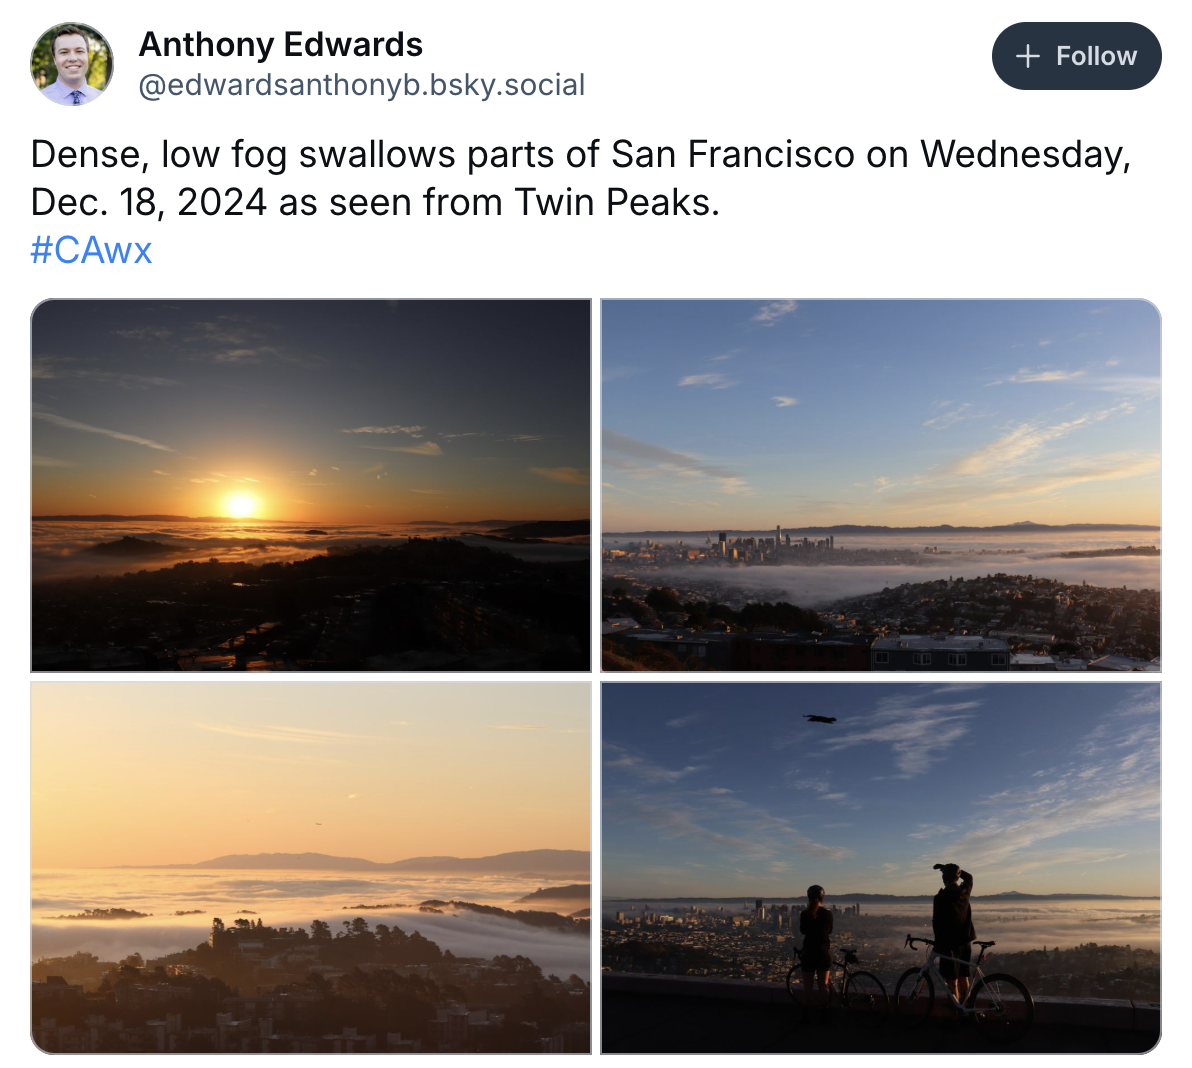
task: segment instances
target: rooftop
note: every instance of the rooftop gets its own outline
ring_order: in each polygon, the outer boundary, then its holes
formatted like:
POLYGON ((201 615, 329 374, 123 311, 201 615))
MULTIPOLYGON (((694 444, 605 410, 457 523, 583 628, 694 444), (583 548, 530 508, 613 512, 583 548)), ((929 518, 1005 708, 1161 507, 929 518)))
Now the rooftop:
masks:
POLYGON ((1004 640, 976 635, 917 635, 910 634, 887 638, 877 638, 872 647, 874 651, 905 649, 920 651, 972 651, 1009 652, 1009 645, 1004 640))

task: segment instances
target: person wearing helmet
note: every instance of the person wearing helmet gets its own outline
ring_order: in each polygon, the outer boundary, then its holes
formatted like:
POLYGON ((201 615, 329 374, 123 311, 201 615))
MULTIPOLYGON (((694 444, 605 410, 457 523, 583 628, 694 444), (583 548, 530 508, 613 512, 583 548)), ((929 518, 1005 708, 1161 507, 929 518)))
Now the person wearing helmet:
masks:
POLYGON ((833 928, 833 917, 831 911, 823 907, 825 892, 823 886, 813 885, 807 889, 808 906, 800 913, 799 928, 804 937, 801 955, 804 990, 808 996, 815 982, 818 986, 820 996, 825 1004, 827 999, 829 971, 831 967, 830 948, 830 938, 833 928))
MULTIPOLYGON (((974 883, 973 876, 954 863, 933 865, 941 872, 943 885, 934 898, 932 923, 935 948, 941 954, 968 962, 971 958, 972 942, 975 938, 970 899, 974 883)), ((940 973, 948 982, 953 994, 963 1003, 968 992, 970 966, 941 958, 939 964, 940 973)))

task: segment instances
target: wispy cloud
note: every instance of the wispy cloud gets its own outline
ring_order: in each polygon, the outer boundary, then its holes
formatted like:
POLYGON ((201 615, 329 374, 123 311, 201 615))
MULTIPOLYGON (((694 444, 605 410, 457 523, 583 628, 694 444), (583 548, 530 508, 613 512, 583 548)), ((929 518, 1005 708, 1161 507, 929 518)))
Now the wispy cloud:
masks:
POLYGON ((1064 382, 1084 377, 1087 373, 1087 369, 1067 369, 1051 367, 1045 365, 1034 368, 1020 368, 1018 372, 1007 377, 1006 381, 1016 383, 1064 382))
POLYGON ((312 745, 355 742, 369 740, 388 740, 381 736, 272 724, 229 724, 197 722, 192 726, 203 731, 242 738, 274 742, 312 745))
POLYGON ((776 407, 780 408, 784 408, 796 405, 798 403, 797 398, 788 396, 774 396, 770 399, 776 403, 776 407))
POLYGON ((702 373, 685 376, 678 381, 678 385, 682 387, 691 386, 702 386, 720 390, 730 388, 739 384, 738 380, 730 379, 727 375, 720 373, 702 373))
POLYGON ((698 457, 632 438, 618 431, 606 428, 602 434, 604 466, 624 471, 629 478, 649 478, 658 477, 668 479, 674 476, 695 481, 713 482, 724 494, 740 494, 749 492, 748 482, 740 472, 707 462, 698 457))
POLYGON ((715 787, 684 795, 699 800, 694 805, 671 789, 678 779, 686 778, 687 768, 660 777, 657 764, 627 761, 628 751, 612 744, 605 747, 614 754, 605 767, 627 769, 632 776, 662 790, 632 789, 621 793, 617 784, 606 783, 605 820, 644 824, 665 838, 689 838, 705 846, 726 862, 738 860, 779 860, 794 853, 823 858, 837 859, 853 855, 850 848, 821 844, 798 829, 788 817, 774 815, 765 808, 737 798, 730 789, 715 787))
POLYGON ((132 374, 95 368, 85 365, 90 361, 80 358, 66 357, 40 356, 34 358, 32 366, 32 378, 44 380, 81 380, 115 385, 120 388, 140 390, 155 387, 169 387, 183 385, 179 381, 158 376, 132 374))
MULTIPOLYGON (((943 430, 967 419, 981 417, 979 413, 975 411, 973 404, 966 402, 954 407, 950 407, 946 410, 922 423, 922 427, 938 430, 943 430)), ((946 402, 949 406, 952 402, 946 402)))
POLYGON ((139 340, 144 341, 153 340, 158 341, 163 340, 171 336, 171 331, 165 328, 149 326, 136 327, 112 330, 112 334, 126 340, 139 340))
POLYGON ((946 473, 961 475, 1005 474, 1008 468, 1021 464, 1038 456, 1049 443, 1068 437, 1076 431, 1106 420, 1116 415, 1130 414, 1134 409, 1128 405, 1120 405, 1114 408, 1087 413, 1076 418, 1057 423, 1047 423, 1039 421, 1021 423, 1008 429, 998 438, 969 452, 944 469, 946 473))
POLYGON ((1014 783, 1002 792, 979 799, 978 805, 988 813, 979 815, 946 847, 950 855, 964 856, 970 869, 980 868, 1019 872, 1070 864, 1100 863, 1121 858, 1121 851, 1101 846, 1065 845, 1072 836, 1093 837, 1109 828, 1160 819, 1160 742, 1158 709, 1143 707, 1137 715, 1114 713, 1090 724, 1084 745, 1073 761, 1047 776, 1014 783))
POLYGON ((955 831, 954 827, 946 825, 938 825, 918 824, 918 830, 908 833, 907 837, 914 839, 919 839, 924 840, 937 838, 941 836, 955 831))
POLYGON ((416 425, 411 426, 391 425, 389 426, 363 426, 342 430, 341 433, 352 434, 405 434, 415 437, 420 437, 424 427, 416 425))
POLYGON ((221 364, 248 365, 279 364, 310 369, 325 366, 327 362, 323 357, 298 350, 290 342, 283 345, 276 343, 276 328, 258 324, 249 315, 216 315, 212 320, 187 323, 180 348, 183 359, 221 364))
POLYGON ((546 730, 547 727, 540 725, 514 724, 504 724, 500 725, 490 725, 490 729, 505 730, 528 731, 535 731, 546 730))
POLYGON ((364 448, 379 451, 397 452, 429 456, 443 456, 443 451, 437 442, 428 441, 414 446, 360 446, 364 448))
POLYGON ((1043 364, 1034 368, 1021 368, 1015 373, 988 383, 987 386, 998 386, 1008 383, 1021 384, 1074 383, 1082 389, 1114 394, 1137 401, 1154 399, 1160 395, 1161 381, 1160 376, 1127 374, 1105 369, 1119 367, 1121 360, 1111 358, 1102 364, 1090 365, 1078 368, 1061 368, 1043 364))
POLYGON ((604 762, 605 768, 620 769, 649 782, 668 782, 673 783, 707 769, 705 765, 691 765, 671 770, 625 748, 608 743, 604 748, 608 755, 604 762))
POLYGON ((752 320, 765 326, 772 326, 783 319, 795 313, 798 306, 797 300, 785 300, 768 303, 764 305, 753 315, 752 320))
POLYGON ((118 431, 94 426, 80 422, 48 412, 35 410, 32 414, 33 418, 41 420, 66 429, 95 434, 119 440, 162 451, 174 451, 171 447, 143 437, 118 431))
POLYGON ((530 467, 531 472, 554 481, 578 485, 589 485, 590 477, 588 471, 572 467, 562 467, 552 468, 530 467))
POLYGON ((906 695, 896 694, 880 698, 872 712, 850 717, 845 731, 821 741, 821 748, 830 753, 861 745, 874 745, 889 748, 898 778, 925 774, 968 734, 977 711, 983 704, 983 700, 931 700, 929 695, 916 691, 906 695))
POLYGON ((77 462, 69 460, 64 460, 37 454, 33 454, 31 462, 33 467, 56 468, 67 468, 79 466, 77 462))

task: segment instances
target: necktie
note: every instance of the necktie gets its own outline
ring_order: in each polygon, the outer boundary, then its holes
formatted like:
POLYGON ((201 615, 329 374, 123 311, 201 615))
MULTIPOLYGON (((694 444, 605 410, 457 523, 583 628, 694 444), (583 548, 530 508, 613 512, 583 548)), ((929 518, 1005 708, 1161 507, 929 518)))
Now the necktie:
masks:
POLYGON ((81 90, 74 90, 68 95, 71 95, 73 99, 73 106, 78 106, 81 100, 82 94, 81 90))

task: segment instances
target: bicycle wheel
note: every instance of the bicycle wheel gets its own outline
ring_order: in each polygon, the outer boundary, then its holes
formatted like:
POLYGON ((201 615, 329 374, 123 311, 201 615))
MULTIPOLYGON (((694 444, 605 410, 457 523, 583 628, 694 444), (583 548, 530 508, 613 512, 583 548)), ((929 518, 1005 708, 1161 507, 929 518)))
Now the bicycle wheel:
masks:
POLYGON ((920 968, 912 967, 903 973, 899 979, 895 989, 894 999, 897 1014, 902 1021, 909 1025, 920 1025, 931 1015, 934 998, 934 986, 930 974, 923 972, 920 968))
POLYGON ((887 1018, 889 1011, 889 998, 883 985, 873 974, 861 971, 852 973, 848 978, 842 992, 842 1003, 850 1020, 867 1026, 878 1026, 887 1018))
POLYGON ((1032 996, 1021 981, 1006 974, 993 974, 980 977, 972 989, 965 1005, 972 1010, 974 1020, 980 1033, 991 1040, 1006 1043, 1015 1041, 1022 1037, 1032 1026, 1035 1008, 1032 996))
POLYGON ((791 1000, 792 1019, 797 1024, 802 1022, 805 1010, 805 990, 803 982, 803 974, 797 962, 788 972, 786 978, 786 988, 791 1000))

